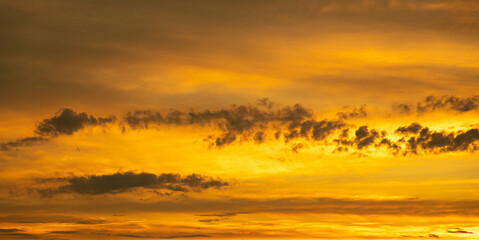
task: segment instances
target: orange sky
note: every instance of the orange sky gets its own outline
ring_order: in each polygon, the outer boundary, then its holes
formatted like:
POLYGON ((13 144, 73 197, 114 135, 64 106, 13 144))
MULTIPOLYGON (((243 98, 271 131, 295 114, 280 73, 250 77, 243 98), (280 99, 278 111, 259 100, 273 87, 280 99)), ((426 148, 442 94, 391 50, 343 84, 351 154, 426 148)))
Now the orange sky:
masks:
POLYGON ((442 1, 438 0, 232 1, 44 1, 0 1, 0 198, 0 239, 386 239, 479 239, 479 43, 479 3, 472 0, 442 1))

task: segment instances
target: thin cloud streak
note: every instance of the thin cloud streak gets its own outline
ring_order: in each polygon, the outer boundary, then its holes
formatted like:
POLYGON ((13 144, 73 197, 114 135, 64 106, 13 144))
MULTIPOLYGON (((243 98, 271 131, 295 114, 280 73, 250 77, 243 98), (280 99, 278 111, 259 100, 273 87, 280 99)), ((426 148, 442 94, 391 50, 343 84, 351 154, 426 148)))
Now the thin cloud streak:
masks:
POLYGON ((71 203, 67 202, 59 203, 54 206, 44 203, 36 203, 26 204, 10 202, 3 204, 0 208, 4 213, 14 212, 18 214, 23 212, 27 213, 32 211, 53 213, 58 212, 67 213, 81 211, 85 213, 91 212, 100 213, 114 213, 121 212, 125 214, 134 213, 189 213, 202 216, 223 216, 225 212, 256 214, 254 213, 294 214, 310 213, 315 214, 341 214, 364 215, 405 216, 422 216, 426 217, 449 216, 466 216, 475 217, 479 216, 478 200, 432 200, 410 199, 388 200, 329 198, 316 198, 298 197, 296 198, 267 198, 263 199, 243 198, 234 198, 213 200, 192 198, 185 198, 174 200, 148 201, 131 201, 105 198, 101 203, 97 201, 92 206, 93 200, 83 199, 71 203))

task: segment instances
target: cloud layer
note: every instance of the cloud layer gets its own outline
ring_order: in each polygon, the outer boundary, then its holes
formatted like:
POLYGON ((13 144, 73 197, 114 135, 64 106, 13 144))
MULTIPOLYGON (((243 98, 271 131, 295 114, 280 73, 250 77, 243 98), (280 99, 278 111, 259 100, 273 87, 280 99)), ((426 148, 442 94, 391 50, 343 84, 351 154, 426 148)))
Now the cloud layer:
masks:
POLYGON ((144 172, 140 173, 128 172, 120 172, 112 174, 100 175, 77 176, 54 178, 49 178, 37 179, 37 183, 53 183, 60 184, 60 186, 51 188, 46 188, 34 189, 43 196, 52 196, 57 194, 72 193, 87 195, 116 194, 131 191, 136 189, 165 190, 172 192, 187 192, 191 190, 195 191, 199 191, 211 188, 219 188, 230 185, 229 183, 221 180, 196 174, 192 174, 182 177, 181 175, 172 173, 163 173, 159 175, 144 172))
MULTIPOLYGON (((286 145, 290 144, 293 152, 297 152, 305 147, 308 142, 312 146, 317 146, 335 144, 336 148, 334 152, 344 152, 365 151, 385 148, 395 155, 421 154, 478 150, 479 129, 473 127, 468 129, 455 131, 435 131, 418 123, 398 127, 395 131, 390 132, 365 125, 357 127, 348 122, 354 118, 364 118, 368 116, 365 105, 356 108, 346 107, 337 113, 335 119, 321 119, 311 110, 299 104, 291 106, 280 107, 267 99, 260 99, 257 104, 235 105, 218 109, 208 109, 201 111, 173 111, 165 113, 148 110, 140 110, 129 112, 120 118, 118 125, 125 131, 147 129, 159 130, 164 126, 196 126, 216 129, 220 133, 207 135, 204 140, 212 147, 220 148, 232 144, 242 142, 253 142, 257 144, 261 144, 268 140, 283 141, 286 145)), ((19 139, 1 144, 0 149, 4 151, 14 148, 31 145, 49 140, 60 135, 70 135, 84 128, 115 123, 118 118, 114 116, 104 117, 94 117, 84 112, 78 113, 70 109, 62 109, 54 117, 41 121, 34 131, 36 136, 19 139)), ((472 111, 477 109, 477 96, 466 98, 460 98, 452 96, 443 96, 439 98, 433 97, 427 97, 424 103, 418 103, 416 112, 423 114, 432 111, 472 111)))

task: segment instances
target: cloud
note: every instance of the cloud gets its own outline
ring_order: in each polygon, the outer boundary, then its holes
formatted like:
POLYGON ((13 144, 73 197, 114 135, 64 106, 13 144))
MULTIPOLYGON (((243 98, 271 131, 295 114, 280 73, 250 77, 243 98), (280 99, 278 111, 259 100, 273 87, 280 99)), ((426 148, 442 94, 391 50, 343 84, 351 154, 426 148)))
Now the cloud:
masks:
MULTIPOLYGON (((41 238, 40 235, 34 234, 25 233, 23 230, 19 230, 20 231, 6 232, 1 232, 0 230, 0 237, 4 238, 5 239, 39 239, 41 238)), ((6 229, 9 230, 11 229, 6 229)), ((15 229, 17 230, 19 229, 15 229)))
POLYGON ((365 105, 361 105, 358 109, 358 107, 350 108, 352 107, 345 107, 343 108, 344 110, 337 113, 337 115, 339 118, 344 120, 354 118, 362 118, 367 116, 366 106, 365 105))
MULTIPOLYGON (((257 104, 234 105, 218 109, 208 109, 200 111, 172 111, 165 113, 157 112, 150 110, 139 110, 127 113, 121 117, 118 123, 115 116, 103 117, 95 117, 82 112, 78 113, 70 109, 62 109, 53 118, 45 119, 38 123, 35 132, 37 136, 24 138, 0 144, 0 150, 5 151, 18 147, 27 146, 37 143, 47 141, 60 135, 70 135, 86 127, 101 126, 108 124, 117 123, 124 131, 146 129, 159 129, 164 126, 176 127, 185 126, 195 126, 218 129, 219 133, 207 136, 203 139, 211 146, 219 148, 240 142, 250 142, 261 144, 269 140, 284 141, 294 153, 308 146, 327 145, 331 143, 337 144, 335 152, 347 152, 351 150, 367 151, 373 148, 377 149, 386 147, 395 155, 400 155, 447 152, 456 151, 474 151, 478 149, 476 142, 479 138, 479 132, 478 128, 473 127, 466 130, 453 132, 441 131, 433 131, 416 122, 406 126, 399 126, 392 134, 399 136, 400 140, 394 141, 387 137, 388 131, 373 128, 367 125, 360 126, 350 135, 353 126, 345 121, 350 118, 367 116, 364 105, 358 108, 346 108, 347 111, 341 111, 337 113, 337 118, 330 120, 326 119, 318 120, 313 111, 299 104, 281 107, 267 99, 260 99, 257 104)), ((440 102, 455 103, 462 102, 453 97, 440 102)), ((477 98, 471 97, 465 102, 470 102, 477 98)))
POLYGON ((422 128, 422 126, 420 124, 416 123, 413 123, 408 126, 400 127, 395 130, 395 133, 404 134, 410 134, 408 133, 417 134, 422 128))
POLYGON ((164 125, 183 126, 195 125, 202 126, 215 126, 223 133, 218 136, 212 135, 205 139, 215 147, 222 147, 233 143, 237 141, 253 141, 257 143, 263 143, 268 137, 267 130, 275 130, 275 138, 279 139, 282 135, 287 142, 300 137, 305 138, 312 139, 316 141, 323 140, 335 131, 345 126, 345 123, 341 120, 323 120, 319 121, 315 120, 313 112, 299 104, 279 108, 275 108, 273 103, 266 99, 261 99, 257 105, 234 105, 230 107, 217 110, 191 111, 189 112, 173 111, 166 114, 145 110, 130 112, 124 117, 122 122, 127 126, 133 129, 152 128, 164 125))
MULTIPOLYGON (((9 106, 12 102, 21 108, 47 105, 56 107, 60 101, 67 101, 73 104, 86 102, 90 106, 102 105, 109 102, 125 106, 133 98, 147 95, 153 100, 166 91, 159 93, 151 90, 151 84, 140 80, 151 74, 141 67, 150 64, 165 66, 175 63, 184 66, 199 66, 232 71, 245 71, 244 67, 234 67, 230 65, 244 66, 253 65, 256 72, 281 72, 283 66, 279 66, 270 60, 278 56, 281 62, 296 62, 310 58, 291 59, 291 54, 277 54, 291 48, 291 42, 302 41, 310 42, 339 35, 355 33, 352 37, 373 36, 380 37, 390 31, 398 41, 409 40, 411 36, 417 36, 419 43, 429 43, 431 39, 423 36, 424 32, 448 36, 464 37, 478 39, 476 4, 469 1, 452 4, 443 2, 438 4, 420 1, 277 1, 277 3, 249 1, 219 3, 215 1, 207 1, 202 4, 171 1, 150 2, 142 4, 120 2, 114 5, 97 2, 68 2, 52 0, 50 5, 34 6, 27 2, 7 2, 2 5, 2 21, 10 23, 2 28, 2 66, 0 106, 9 106), (130 86, 146 91, 116 93, 117 88, 127 81, 130 86), (82 12, 92 17, 86 20, 82 14, 65 14, 73 11, 82 12), (263 47, 269 41, 276 42, 275 47, 263 47), (124 18, 121 13, 129 10, 129 19, 124 18), (473 19, 465 23, 460 20, 466 16, 473 19), (58 22, 54 16, 61 16, 64 21, 58 22), (223 19, 214 23, 212 28, 212 19, 223 19), (257 41, 250 41, 252 35, 256 37, 257 41), (429 5, 440 5, 435 9, 429 5), (465 5, 458 8, 454 5, 465 5), (267 42, 259 41, 267 38, 267 42)), ((396 90, 391 79, 376 78, 379 86, 373 97, 396 90)), ((160 76, 154 85, 159 86, 174 82, 161 76, 161 68, 154 73, 160 76)), ((326 88, 331 84, 317 81, 314 89, 308 89, 318 97, 318 88, 326 88)), ((408 95, 412 89, 399 80, 403 94, 408 95)), ((364 86, 364 81, 349 80, 346 85, 364 86)), ((302 88, 299 94, 289 94, 288 97, 303 97, 306 89, 302 88)), ((358 91, 348 91, 348 95, 357 95, 358 91)), ((342 71, 344 76, 351 75, 351 71, 342 71)), ((135 102, 140 105, 148 101, 135 102)), ((395 51, 398 44, 392 44, 395 51)), ((325 62, 337 62, 329 59, 325 62)), ((323 91, 330 94, 335 91, 323 91)), ((372 91, 361 91, 368 94, 372 91)))
POLYGON ((405 235, 401 235, 401 237, 408 238, 427 238, 425 237, 430 238, 440 238, 439 235, 434 234, 430 233, 432 234, 429 234, 426 236, 421 235, 417 236, 405 235))
POLYGON ((111 116, 106 118, 101 118, 103 117, 96 118, 83 112, 77 113, 70 109, 66 108, 59 111, 53 118, 45 119, 38 124, 34 132, 39 135, 44 136, 73 135, 71 134, 82 129, 88 126, 104 125, 107 123, 111 123, 115 122, 116 118, 115 116, 111 116))
POLYGON ((448 233, 463 234, 474 234, 473 232, 467 231, 463 229, 459 228, 454 228, 456 229, 448 230, 447 231, 448 233))
POLYGON ((197 234, 193 235, 175 235, 163 237, 157 237, 159 238, 164 239, 168 239, 185 238, 203 238, 210 237, 210 236, 202 234, 197 234))
POLYGON ((228 185, 230 183, 197 174, 191 174, 183 177, 178 174, 170 173, 163 173, 159 175, 149 173, 119 172, 114 174, 99 175, 77 176, 54 178, 49 178, 37 179, 37 183, 58 183, 63 184, 58 187, 34 189, 43 196, 48 197, 58 194, 69 193, 74 193, 84 195, 116 194, 138 189, 160 190, 161 189, 173 192, 187 192, 191 190, 198 191, 210 188, 220 188, 228 185))
POLYGON ((224 212, 226 213, 209 214, 201 214, 196 216, 202 216, 219 217, 228 217, 235 216, 239 214, 250 214, 254 212, 224 212))
POLYGON ((52 231, 48 233, 52 234, 81 234, 81 232, 77 231, 52 231))
POLYGON ((98 234, 101 235, 107 235, 123 237, 132 238, 145 238, 164 239, 168 239, 187 238, 206 238, 211 236, 203 234, 184 235, 178 235, 160 236, 143 235, 133 234, 98 234))
POLYGON ((418 102, 414 105, 405 103, 396 104, 392 107, 394 111, 403 114, 408 114, 416 112, 418 114, 424 114, 429 112, 442 111, 451 111, 461 113, 479 110, 479 95, 468 97, 460 97, 449 95, 444 95, 439 97, 435 96, 428 96, 422 101, 418 102))
POLYGON ((356 129, 355 135, 356 137, 355 142, 358 149, 361 149, 367 147, 375 142, 376 139, 379 138, 379 134, 377 130, 371 129, 373 130, 368 130, 368 126, 360 126, 357 131, 356 129))
POLYGON ((199 222, 208 223, 217 222, 219 221, 228 219, 228 217, 232 217, 236 216, 240 214, 251 214, 254 212, 223 212, 225 213, 207 214, 199 214, 195 216, 208 217, 220 217, 218 218, 201 219, 197 221, 199 222))
POLYGON ((208 223, 220 221, 220 219, 202 219, 198 220, 198 222, 208 223))
POLYGON ((409 136, 410 136, 407 140, 403 138, 398 142, 406 142, 406 152, 417 154, 421 149, 425 152, 441 152, 464 151, 474 151, 478 149, 476 143, 479 139, 479 129, 473 128, 463 131, 450 132, 442 131, 431 131, 428 127, 423 127, 417 123, 412 123, 411 125, 398 128, 395 132, 409 136))
POLYGON ((369 130, 369 126, 361 126, 355 132, 355 137, 349 137, 346 130, 333 141, 337 144, 336 152, 347 152, 351 148, 359 150, 365 150, 371 147, 378 149, 384 146, 392 151, 393 155, 400 155, 434 153, 468 151, 473 152, 479 149, 477 142, 479 139, 479 128, 471 128, 466 130, 452 131, 431 131, 428 127, 424 127, 418 123, 412 123, 409 125, 399 127, 393 132, 401 138, 396 142, 386 137, 388 133, 384 130, 380 132, 375 129, 369 130))
POLYGON ((47 119, 45 119, 38 123, 34 132, 36 136, 24 138, 0 144, 0 151, 7 151, 13 148, 33 145, 34 144, 51 140, 51 139, 60 135, 70 135, 86 127, 103 126, 110 123, 114 123, 116 120, 116 116, 102 117, 97 118, 84 112, 78 113, 70 109, 66 108, 58 111, 55 116, 47 119))
POLYGON ((104 219, 90 218, 84 218, 65 215, 58 215, 54 214, 48 215, 34 215, 30 214, 28 215, 9 215, 0 217, 0 223, 28 223, 26 224, 34 223, 71 223, 85 225, 102 224, 108 222, 104 219))
POLYGON ((0 233, 13 233, 22 232, 24 231, 16 228, 11 228, 13 229, 0 229, 0 233))
POLYGON ((394 144, 393 142, 386 138, 382 138, 388 134, 385 130, 380 132, 376 129, 369 129, 369 126, 364 125, 359 127, 354 133, 354 137, 349 137, 349 129, 344 129, 342 133, 334 140, 333 140, 337 145, 335 152, 347 152, 351 148, 359 150, 365 150, 372 146, 377 147, 375 148, 385 145, 392 148, 394 144), (381 139, 381 141, 378 140, 381 139))
MULTIPOLYGON (((337 144, 336 152, 346 152, 353 148, 360 151, 371 149, 385 147, 391 150, 394 155, 405 155, 410 154, 447 152, 452 151, 476 151, 475 141, 479 139, 476 127, 465 131, 449 132, 438 132, 432 131, 418 123, 414 123, 397 128, 393 133, 402 137, 400 140, 396 141, 386 138, 388 131, 375 129, 365 125, 356 129, 353 136, 349 136, 350 126, 345 120, 356 117, 366 117, 367 115, 364 105, 358 108, 344 108, 348 111, 341 111, 337 113, 338 119, 334 120, 317 120, 313 111, 298 104, 292 106, 280 107, 267 99, 261 99, 257 105, 234 105, 230 107, 216 110, 192 111, 187 112, 175 111, 165 114, 146 110, 130 112, 123 118, 122 123, 131 129, 154 128, 162 126, 188 126, 192 125, 205 126, 213 126, 220 130, 221 134, 208 136, 205 140, 213 147, 223 147, 237 142, 248 141, 260 144, 269 139, 283 140, 287 144, 292 141, 308 141, 317 144, 327 144, 334 137, 332 141, 337 144)), ((467 109, 459 106, 471 106, 463 102, 471 102, 474 97, 461 100, 453 97, 440 102, 454 103, 455 109, 467 109)), ((294 153, 306 146, 304 142, 293 142, 291 148, 294 153)), ((433 102, 432 98, 427 98, 429 102, 433 102)))
POLYGON ((12 211, 29 213, 33 211, 48 212, 76 213, 80 211, 84 213, 112 213, 121 212, 125 214, 134 213, 190 213, 196 215, 210 215, 217 212, 251 212, 251 214, 269 213, 288 214, 300 213, 331 214, 376 215, 423 216, 479 216, 478 200, 443 200, 409 199, 386 200, 370 199, 330 198, 326 197, 318 198, 301 197, 281 198, 232 198, 215 199, 185 198, 178 200, 167 199, 156 201, 140 201, 125 199, 115 199, 103 198, 103 202, 96 199, 85 199, 81 202, 76 201, 68 202, 63 201, 53 205, 47 202, 39 203, 22 203, 10 202, 0 205, 0 209, 4 214, 12 211))
POLYGON ((402 114, 409 114, 413 112, 413 108, 414 108, 412 105, 408 104, 400 103, 402 104, 395 104, 392 106, 392 110, 395 112, 402 114))
POLYGON ((441 110, 451 110, 459 112, 466 112, 478 109, 479 105, 479 96, 475 96, 466 98, 460 98, 458 97, 446 95, 438 98, 433 96, 429 96, 425 99, 423 103, 418 103, 417 109, 418 113, 422 113, 430 111, 441 110))
POLYGON ((41 142, 47 141, 50 139, 48 138, 47 138, 35 136, 36 137, 28 137, 0 144, 0 151, 7 151, 13 148, 19 147, 28 146, 41 142))

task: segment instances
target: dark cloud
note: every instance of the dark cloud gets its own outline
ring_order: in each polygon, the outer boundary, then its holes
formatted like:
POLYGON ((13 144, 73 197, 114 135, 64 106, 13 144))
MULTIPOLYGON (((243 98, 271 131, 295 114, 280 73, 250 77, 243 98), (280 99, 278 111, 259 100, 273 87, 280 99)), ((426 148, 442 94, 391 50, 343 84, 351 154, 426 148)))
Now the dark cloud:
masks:
POLYGON ((463 234, 474 234, 473 232, 467 231, 463 229, 459 228, 454 228, 456 229, 447 230, 448 233, 463 234))
POLYGON ((313 112, 299 104, 292 106, 288 106, 281 108, 275 108, 273 103, 266 99, 261 99, 258 105, 234 105, 229 108, 214 110, 195 111, 185 112, 175 111, 165 114, 148 110, 129 112, 123 119, 123 123, 130 128, 135 129, 158 127, 164 125, 187 126, 187 125, 214 126, 224 133, 218 136, 210 136, 205 140, 210 141, 212 146, 219 147, 231 144, 237 141, 253 141, 257 143, 263 143, 268 137, 267 130, 276 130, 274 138, 279 139, 281 136, 281 131, 284 130, 283 136, 286 142, 300 137, 314 140, 316 141, 323 140, 335 131, 347 125, 341 120, 323 120, 319 121, 315 120, 313 112))
POLYGON ((196 216, 200 216, 217 217, 230 217, 235 216, 241 214, 250 214, 254 212, 224 212, 226 213, 209 214, 201 214, 196 216))
POLYGON ((354 137, 349 137, 349 129, 344 129, 342 133, 334 140, 333 140, 337 145, 335 152, 339 152, 348 151, 350 147, 355 149, 362 150, 374 145, 378 146, 382 144, 393 144, 387 139, 382 139, 378 144, 378 141, 381 137, 387 135, 384 131, 380 133, 378 130, 374 129, 370 130, 368 126, 360 126, 355 132, 354 137))
POLYGON ((20 223, 24 224, 37 223, 69 223, 85 225, 100 224, 106 223, 108 221, 101 219, 89 218, 85 218, 63 215, 58 215, 54 214, 48 215, 35 215, 29 214, 31 215, 9 215, 0 217, 0 223, 20 223))
POLYGON ((198 220, 198 222, 209 223, 213 222, 217 222, 221 220, 219 219, 202 219, 198 220))
POLYGON ((41 238, 40 235, 35 234, 31 234, 22 232, 2 233, 0 231, 0 237, 2 237, 4 239, 39 239, 41 238))
POLYGON ((7 151, 13 148, 14 148, 33 145, 40 142, 48 141, 50 139, 43 137, 36 136, 34 137, 28 137, 0 144, 0 151, 7 151))
POLYGON ((78 113, 70 109, 66 108, 59 111, 53 118, 45 119, 38 124, 36 128, 35 133, 41 136, 50 136, 67 135, 71 135, 75 132, 80 130, 88 126, 104 125, 108 123, 112 123, 116 121, 116 116, 110 116, 106 118, 99 117, 99 118, 89 115, 84 112, 78 113))
MULTIPOLYGON (((164 239, 168 239, 187 238, 204 238, 211 237, 208 235, 201 234, 189 235, 179 235, 161 236, 154 236, 146 235, 128 234, 114 234, 114 236, 124 237, 131 238, 145 238, 164 239)), ((109 235, 111 234, 106 234, 109 235)))
MULTIPOLYGON (((109 231, 103 231, 101 232, 93 232, 93 234, 101 236, 119 237, 130 238, 154 239, 166 239, 187 238, 203 238, 210 237, 209 235, 203 234, 185 234, 184 231, 175 231, 175 233, 169 233, 171 234, 165 233, 151 232, 146 234, 144 233, 140 234, 136 233, 116 233, 109 231)), ((181 225, 180 229, 184 230, 189 228, 182 227, 181 225)), ((195 230, 203 230, 200 228, 192 228, 195 230)))
POLYGON ((163 237, 157 237, 159 238, 164 239, 168 239, 185 238, 202 238, 211 237, 208 235, 200 234, 197 234, 193 235, 175 235, 163 237))
POLYGON ((336 152, 348 151, 350 147, 361 151, 372 146, 379 148, 384 146, 392 151, 393 155, 402 155, 415 154, 434 153, 464 151, 475 151, 479 149, 477 142, 479 141, 479 129, 475 128, 471 128, 463 131, 431 131, 428 127, 424 127, 417 123, 413 123, 407 126, 402 126, 396 129, 394 133, 402 137, 398 140, 394 141, 386 137, 387 131, 380 131, 375 129, 369 130, 368 126, 360 126, 355 132, 355 137, 348 137, 347 132, 338 136, 333 142, 337 144, 336 152))
POLYGON ((24 231, 16 228, 12 228, 10 229, 0 229, 0 233, 13 233, 22 232, 24 231))
MULTIPOLYGON (((385 147, 391 150, 394 155, 418 154, 422 152, 474 151, 477 147, 475 143, 478 138, 477 128, 472 128, 466 131, 450 132, 438 132, 432 131, 418 123, 413 123, 407 126, 400 126, 393 133, 403 137, 396 142, 387 137, 387 131, 369 128, 370 126, 361 126, 355 131, 353 136, 349 136, 350 126, 344 120, 349 118, 366 116, 365 106, 338 113, 338 120, 316 120, 312 111, 298 104, 281 108, 265 99, 261 99, 259 105, 235 105, 231 107, 218 110, 207 110, 199 112, 186 112, 174 111, 164 115, 158 112, 146 111, 129 112, 121 122, 132 129, 159 127, 163 125, 186 125, 215 126, 223 133, 218 136, 210 135, 205 140, 210 142, 211 146, 222 147, 239 141, 252 141, 259 144, 269 139, 283 140, 288 143, 294 140, 316 142, 321 141, 320 144, 326 144, 331 140, 327 137, 336 136, 332 141, 337 144, 335 152, 346 152, 351 149, 366 150, 372 147, 385 147), (268 138, 269 132, 274 132, 273 136, 268 138)), ((292 143, 291 149, 294 153, 306 146, 304 142, 292 143)), ((449 102, 459 102, 454 100, 449 102)))
POLYGON ((407 235, 401 235, 401 237, 408 238, 427 238, 425 237, 430 238, 441 238, 438 235, 434 234, 430 233, 432 234, 428 234, 427 236, 421 235, 417 236, 407 235))
MULTIPOLYGON (((479 138, 478 128, 473 127, 467 130, 454 132, 440 131, 432 131, 418 123, 398 127, 393 133, 401 137, 397 142, 390 139, 387 131, 372 128, 366 125, 358 127, 350 137, 351 125, 344 121, 349 118, 365 116, 364 106, 356 108, 349 112, 339 112, 337 120, 317 120, 313 111, 298 104, 291 106, 280 107, 267 99, 260 99, 256 105, 233 105, 229 107, 214 110, 192 111, 171 111, 167 113, 162 113, 149 110, 139 110, 125 114, 119 124, 123 130, 156 129, 167 126, 189 126, 214 127, 220 132, 215 135, 209 135, 204 140, 209 143, 210 147, 222 147, 236 143, 249 141, 257 144, 261 144, 268 140, 283 140, 294 153, 309 145, 323 144, 335 143, 337 146, 334 152, 347 152, 351 150, 367 151, 372 147, 390 149, 394 155, 449 152, 454 151, 474 151, 478 149, 476 142, 479 138)), ((4 151, 49 140, 59 135, 70 135, 86 127, 101 126, 115 122, 117 117, 113 116, 104 118, 91 116, 83 112, 78 113, 70 109, 63 109, 51 118, 42 120, 37 126, 35 132, 37 136, 25 138, 0 144, 0 150, 4 151)))
POLYGON ((359 118, 362 118, 367 116, 366 106, 365 105, 361 105, 363 106, 352 108, 348 107, 344 107, 344 110, 337 113, 337 116, 341 119, 359 118))
POLYGON ((410 134, 408 133, 417 134, 422 128, 423 127, 419 124, 417 123, 413 123, 408 126, 400 127, 394 131, 396 132, 394 133, 405 134, 410 134))
POLYGON ((428 127, 423 127, 418 133, 410 137, 407 141, 407 151, 411 153, 417 154, 420 149, 424 152, 441 152, 464 151, 474 151, 478 149, 478 147, 476 143, 479 139, 479 129, 475 128, 470 129, 466 131, 449 132, 443 131, 430 131, 428 127))
POLYGON ((7 151, 13 148, 32 145, 36 143, 48 141, 52 138, 62 135, 70 135, 86 127, 103 126, 109 123, 113 123, 117 120, 115 116, 110 116, 105 118, 101 117, 96 118, 84 112, 78 113, 70 109, 66 108, 58 111, 54 117, 45 119, 38 123, 34 132, 38 136, 28 137, 24 138, 0 144, 0 151, 7 151))
POLYGON ((52 234, 81 234, 81 232, 77 231, 52 231, 48 233, 52 234))
POLYGON ((305 146, 305 145, 301 143, 296 143, 298 144, 293 144, 292 148, 291 149, 293 152, 298 153, 299 151, 300 150, 304 148, 305 146))
MULTIPOLYGON (((183 177, 178 174, 169 173, 165 173, 158 175, 150 173, 119 172, 114 174, 100 175, 76 176, 56 178, 51 178, 37 179, 37 183, 59 183, 64 184, 58 187, 37 189, 35 190, 43 196, 50 196, 65 193, 73 193, 85 195, 115 194, 130 191, 136 189, 165 190, 173 192, 187 192, 191 190, 198 191, 210 188, 220 188, 228 185, 228 183, 217 179, 196 174, 191 174, 183 177)), ((92 224, 90 223, 81 223, 84 224, 92 224)))
POLYGON ((383 138, 378 144, 376 144, 377 147, 386 146, 388 148, 392 150, 394 155, 398 155, 402 149, 398 143, 394 142, 387 138, 383 138))
POLYGON ((393 110, 399 113, 404 114, 408 114, 416 112, 418 114, 424 114, 429 112, 440 111, 452 111, 461 113, 466 112, 475 111, 479 109, 479 95, 468 97, 460 97, 448 95, 444 95, 439 97, 435 96, 430 96, 426 97, 423 101, 418 102, 414 105, 415 104, 408 104, 404 103, 393 105, 393 110))
POLYGON ((400 103, 402 104, 394 104, 392 107, 393 111, 402 114, 409 114, 413 112, 413 106, 409 104, 404 104, 400 103))
POLYGON ((454 96, 450 96, 446 95, 441 97, 429 96, 422 103, 418 103, 417 108, 418 113, 422 113, 430 111, 441 110, 451 110, 459 112, 466 112, 478 109, 479 105, 479 96, 474 96, 465 98, 461 98, 454 96))
POLYGON ((375 140, 379 138, 379 133, 377 130, 371 129, 373 130, 368 130, 368 126, 360 126, 357 131, 356 129, 355 135, 356 137, 355 142, 358 149, 366 148, 367 147, 371 145, 375 142, 375 140))

